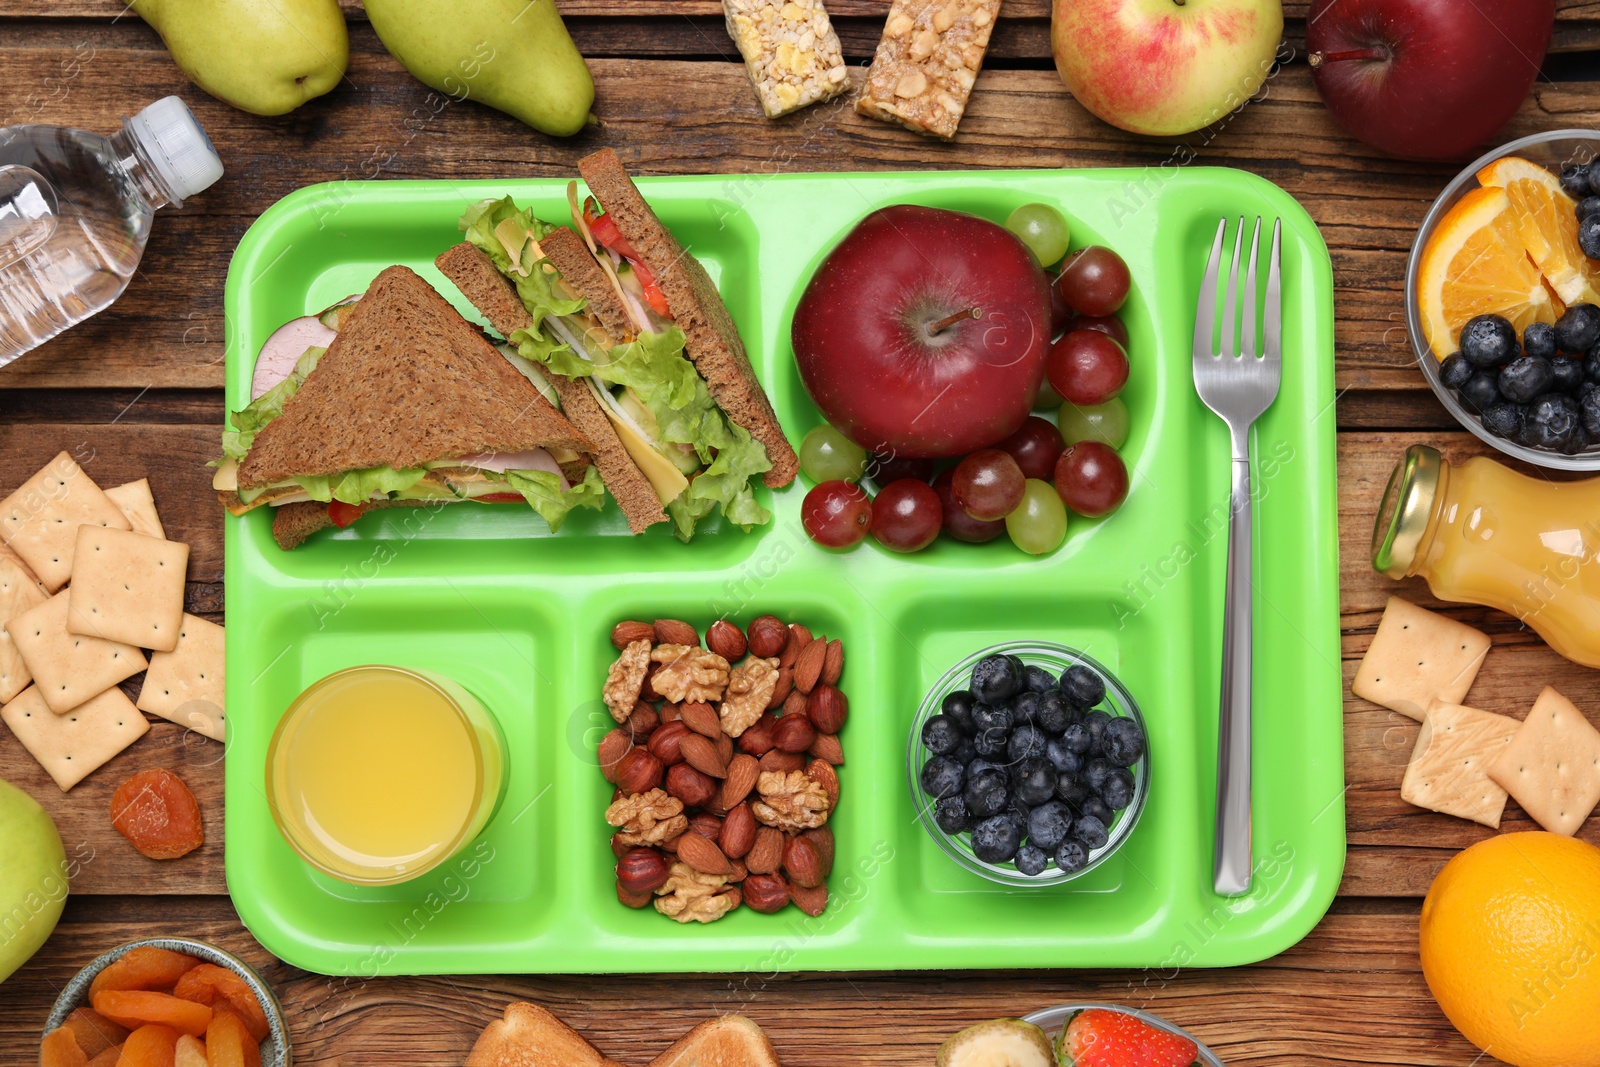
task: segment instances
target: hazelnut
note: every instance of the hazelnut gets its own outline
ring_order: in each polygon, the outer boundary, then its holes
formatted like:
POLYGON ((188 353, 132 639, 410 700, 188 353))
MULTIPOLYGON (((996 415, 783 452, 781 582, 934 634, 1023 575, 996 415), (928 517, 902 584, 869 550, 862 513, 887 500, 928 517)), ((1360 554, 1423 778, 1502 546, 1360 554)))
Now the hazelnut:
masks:
POLYGON ((649 703, 638 702, 625 725, 633 742, 637 744, 644 744, 660 724, 659 715, 649 703))
POLYGON ((771 615, 763 615, 753 620, 748 627, 748 650, 750 654, 759 658, 767 658, 780 656, 790 639, 789 629, 776 617, 771 615))
POLYGON ((687 725, 679 720, 663 724, 651 734, 648 744, 648 751, 666 766, 671 766, 683 761, 681 750, 681 742, 687 736, 691 735, 691 731, 687 725))
POLYGON ((617 786, 626 795, 647 793, 661 784, 663 769, 662 763, 644 748, 635 747, 624 756, 617 769, 617 786))
POLYGON ((659 707, 658 716, 662 724, 679 721, 680 717, 679 704, 671 702, 665 702, 659 707))
POLYGON ((848 701, 843 692, 831 685, 819 684, 808 696, 806 706, 807 716, 818 732, 826 734, 837 734, 844 726, 848 716, 848 701))
POLYGON ((654 641, 654 629, 651 624, 635 621, 625 621, 617 623, 611 634, 611 641, 615 648, 621 651, 626 649, 628 645, 640 640, 654 641))
POLYGON ((740 859, 747 855, 754 844, 758 826, 748 804, 740 803, 732 808, 722 823, 721 830, 718 842, 725 855, 735 860, 740 859))
POLYGON ((619 881, 616 888, 617 899, 624 905, 633 909, 641 909, 650 905, 653 899, 653 892, 636 893, 628 892, 619 881))
POLYGON ((799 716, 785 716, 778 719, 774 732, 774 744, 777 749, 790 753, 803 753, 815 740, 816 730, 808 718, 799 716))
POLYGON ((758 913, 769 914, 776 913, 788 905, 790 898, 789 884, 780 876, 775 874, 749 874, 742 884, 745 904, 758 913))
POLYGON ((830 827, 824 826, 802 832, 800 836, 811 843, 817 850, 821 864, 822 875, 825 879, 831 872, 834 863, 835 847, 834 833, 830 827))
POLYGON ((820 856, 815 846, 808 840, 802 837, 789 838, 785 846, 783 864, 784 870, 792 884, 807 888, 813 888, 822 883, 824 877, 820 856))
POLYGON ((746 653, 748 646, 745 636, 736 625, 724 619, 714 622, 707 632, 706 639, 708 649, 732 663, 742 658, 746 653))
POLYGON ((657 619, 653 627, 654 644, 684 645, 691 647, 698 647, 700 643, 698 632, 689 623, 679 620, 657 619))
POLYGON ((606 781, 615 784, 617 780, 619 765, 627 754, 635 747, 627 731, 621 728, 610 730, 602 739, 598 747, 597 757, 601 771, 606 781))
POLYGON ((799 753, 791 753, 774 748, 760 758, 759 765, 762 771, 778 771, 787 772, 801 769, 805 766, 804 756, 799 753))
POLYGON ((718 787, 716 780, 704 774, 685 763, 680 763, 669 768, 666 773, 665 790, 688 807, 701 807, 711 800, 716 794, 718 787))
POLYGON ((619 832, 612 835, 609 842, 613 856, 619 860, 633 847, 621 841, 619 832))
POLYGON ((670 875, 670 866, 662 855, 652 848, 631 848, 616 864, 616 872, 619 888, 633 894, 648 894, 664 885, 670 875))
POLYGON ((737 739, 737 747, 740 752, 759 757, 764 755, 774 747, 774 733, 778 719, 770 713, 764 714, 737 739))

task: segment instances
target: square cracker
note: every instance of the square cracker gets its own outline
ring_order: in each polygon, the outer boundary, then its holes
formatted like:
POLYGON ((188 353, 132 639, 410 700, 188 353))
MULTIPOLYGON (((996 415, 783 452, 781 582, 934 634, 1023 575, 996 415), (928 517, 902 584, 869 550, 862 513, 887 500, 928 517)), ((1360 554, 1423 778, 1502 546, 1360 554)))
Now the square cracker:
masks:
POLYGON ((105 489, 105 493, 130 521, 133 531, 160 539, 165 539, 165 533, 156 509, 148 479, 142 478, 136 481, 105 489))
POLYGON ((1401 788, 1401 799, 1420 808, 1467 819, 1498 829, 1508 793, 1488 776, 1487 770, 1520 729, 1522 723, 1512 718, 1437 700, 1431 704, 1425 716, 1401 788))
POLYGON ((189 545, 126 531, 80 525, 75 549, 72 581, 67 591, 71 606, 66 625, 69 633, 92 636, 159 651, 170 651, 176 646, 182 615, 189 545))
POLYGON ((4 541, 29 565, 52 594, 70 579, 77 527, 84 524, 130 531, 132 522, 64 450, 0 504, 0 541, 4 541))
POLYGON ((1569 700, 1549 686, 1544 688, 1516 736, 1488 770, 1489 776, 1509 793, 1543 829, 1573 837, 1600 800, 1600 733, 1569 700))
POLYGON ((5 622, 42 604, 49 598, 36 578, 21 560, 7 550, 0 550, 0 704, 12 700, 30 684, 32 677, 20 653, 3 627, 5 622))
POLYGON ((189 614, 183 614, 176 647, 171 652, 154 652, 137 703, 138 708, 190 728, 216 741, 225 741, 224 683, 225 631, 223 627, 189 614))
POLYGON ((110 688, 63 715, 54 714, 46 704, 37 687, 31 687, 0 709, 0 717, 64 792, 120 753, 149 730, 149 723, 120 689, 110 688))
POLYGON ((1420 721, 1433 700, 1459 704, 1470 688, 1491 644, 1489 638, 1477 629, 1391 596, 1375 635, 1353 681, 1353 694, 1420 721))
POLYGON ((68 633, 69 593, 63 590, 42 604, 3 624, 24 660, 46 704, 59 715, 111 688, 148 666, 143 653, 136 647, 99 638, 68 633))

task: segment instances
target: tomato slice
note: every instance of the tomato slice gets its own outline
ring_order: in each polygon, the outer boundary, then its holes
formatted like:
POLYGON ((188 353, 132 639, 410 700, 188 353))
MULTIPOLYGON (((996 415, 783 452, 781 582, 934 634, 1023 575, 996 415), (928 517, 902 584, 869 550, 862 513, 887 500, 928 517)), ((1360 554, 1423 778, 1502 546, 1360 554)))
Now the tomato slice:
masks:
POLYGON ((595 202, 590 198, 584 205, 583 213, 584 219, 596 241, 611 250, 637 264, 641 257, 630 241, 623 236, 610 216, 598 213, 595 209, 595 202))
POLYGON ((356 521, 364 512, 364 508, 358 505, 336 500, 328 502, 328 514, 331 522, 338 528, 343 529, 348 527, 356 521))
POLYGON ((483 503, 524 503, 524 498, 520 493, 510 492, 494 492, 473 498, 478 502, 483 503))

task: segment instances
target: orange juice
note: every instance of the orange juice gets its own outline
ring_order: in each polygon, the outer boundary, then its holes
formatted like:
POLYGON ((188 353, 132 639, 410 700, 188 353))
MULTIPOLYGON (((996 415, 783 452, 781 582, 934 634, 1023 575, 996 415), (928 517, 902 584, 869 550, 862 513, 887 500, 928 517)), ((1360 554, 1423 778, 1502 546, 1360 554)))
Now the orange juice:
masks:
POLYGON ((480 702, 454 681, 429 672, 381 666, 362 666, 339 671, 312 685, 294 702, 278 726, 268 753, 267 782, 269 805, 285 839, 309 863, 328 874, 355 884, 390 884, 414 878, 449 858, 482 831, 498 805, 505 776, 504 742, 493 719, 480 702))
POLYGON ((1531 626, 1557 653, 1586 666, 1600 667, 1600 479, 1557 483, 1522 475, 1487 457, 1476 457, 1453 467, 1433 448, 1412 445, 1391 476, 1379 513, 1373 541, 1373 566, 1393 578, 1422 575, 1439 599, 1480 604, 1504 610, 1531 626))

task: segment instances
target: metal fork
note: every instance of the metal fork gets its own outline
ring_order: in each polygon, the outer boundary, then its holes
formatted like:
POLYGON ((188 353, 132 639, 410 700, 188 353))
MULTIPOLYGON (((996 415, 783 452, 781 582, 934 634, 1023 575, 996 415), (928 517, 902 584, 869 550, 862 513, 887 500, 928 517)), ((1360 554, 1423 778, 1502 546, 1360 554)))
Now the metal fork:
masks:
POLYGON ((1242 313, 1237 315, 1242 237, 1246 222, 1240 217, 1224 299, 1219 353, 1212 343, 1220 263, 1228 219, 1220 220, 1199 294, 1193 345, 1193 377, 1200 400, 1227 424, 1231 439, 1231 488, 1220 705, 1214 887, 1220 895, 1238 895, 1250 891, 1251 855, 1252 515, 1250 428, 1278 395, 1281 373, 1281 219, 1275 220, 1265 295, 1263 356, 1256 356, 1257 263, 1262 220, 1257 217, 1248 256, 1242 313))

